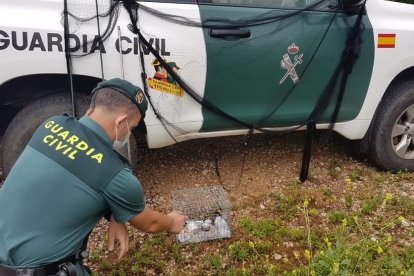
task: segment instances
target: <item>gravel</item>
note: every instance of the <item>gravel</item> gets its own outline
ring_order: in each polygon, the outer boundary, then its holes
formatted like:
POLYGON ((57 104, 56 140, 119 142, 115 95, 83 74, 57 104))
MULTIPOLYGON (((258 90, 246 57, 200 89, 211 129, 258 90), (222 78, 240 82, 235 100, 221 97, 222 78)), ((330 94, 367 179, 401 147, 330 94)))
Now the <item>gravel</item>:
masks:
MULTIPOLYGON (((161 212, 166 213, 172 211, 171 202, 171 195, 173 191, 181 189, 221 184, 226 190, 235 209, 232 213, 233 221, 254 212, 270 212, 274 210, 271 201, 263 201, 255 202, 256 196, 273 193, 278 194, 286 187, 293 183, 297 183, 301 165, 304 136, 303 131, 283 136, 273 135, 255 135, 248 139, 244 136, 194 140, 159 149, 139 149, 138 167, 135 173, 143 185, 147 206, 161 212), (249 206, 238 209, 237 206, 249 206)), ((336 135, 328 143, 324 139, 324 133, 319 133, 313 148, 310 169, 310 180, 303 183, 302 187, 312 189, 323 185, 344 194, 344 180, 352 170, 368 170, 374 173, 378 170, 365 159, 350 151, 355 143, 336 135)), ((102 220, 95 228, 90 238, 88 247, 91 252, 96 251, 100 252, 92 264, 92 268, 102 260, 115 259, 115 253, 107 250, 107 245, 104 238, 107 233, 107 222, 102 220)), ((134 244, 140 244, 149 236, 130 227, 130 242, 134 244)), ((414 186, 409 184, 395 192, 414 197, 414 186)), ((284 241, 284 247, 291 248, 295 246, 292 242, 284 241)), ((353 184, 354 189, 363 184, 363 178, 353 184)), ((277 260, 282 259, 282 254, 276 253, 272 257, 277 260)), ((327 220, 327 213, 321 212, 320 217, 327 220)), ((150 269, 145 274, 153 276, 155 272, 150 269)), ((328 205, 325 210, 330 210, 328 205)))

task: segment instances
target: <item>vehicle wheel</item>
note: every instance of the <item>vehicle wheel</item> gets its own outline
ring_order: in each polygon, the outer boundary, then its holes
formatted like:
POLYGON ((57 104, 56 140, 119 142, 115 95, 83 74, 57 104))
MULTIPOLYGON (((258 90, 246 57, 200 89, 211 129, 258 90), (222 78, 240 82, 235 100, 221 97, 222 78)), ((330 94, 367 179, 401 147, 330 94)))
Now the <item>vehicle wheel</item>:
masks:
MULTIPOLYGON (((18 158, 38 126, 48 118, 52 116, 67 113, 72 113, 72 106, 70 97, 63 95, 55 95, 44 98, 38 99, 24 107, 13 119, 9 125, 3 137, 1 157, 1 164, 4 177, 6 177, 17 159, 18 158)), ((76 107, 78 115, 82 116, 86 111, 89 106, 90 99, 84 95, 76 100, 76 107)), ((130 140, 132 163, 132 167, 136 169, 137 159, 137 149, 135 137, 132 133, 130 140)), ((127 150, 126 147, 120 151, 125 156, 127 156, 127 150)))
POLYGON ((390 88, 391 90, 383 100, 378 108, 371 134, 369 155, 371 160, 383 169, 393 171, 414 170, 414 81, 408 81, 390 88))

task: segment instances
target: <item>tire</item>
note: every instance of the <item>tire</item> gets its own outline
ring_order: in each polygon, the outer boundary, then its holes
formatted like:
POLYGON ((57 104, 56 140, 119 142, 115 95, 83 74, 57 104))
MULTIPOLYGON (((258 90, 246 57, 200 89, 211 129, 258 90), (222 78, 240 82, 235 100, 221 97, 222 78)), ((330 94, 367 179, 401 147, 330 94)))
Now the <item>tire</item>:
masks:
MULTIPOLYGON (((7 128, 3 138, 1 157, 1 166, 3 170, 3 176, 6 177, 12 168, 15 162, 22 152, 33 134, 40 124, 50 117, 56 115, 60 115, 66 113, 72 113, 71 97, 64 95, 54 95, 44 98, 38 99, 24 107, 13 119, 7 128)), ((76 99, 76 106, 77 114, 81 116, 86 112, 90 102, 89 98, 84 96, 76 99)), ((137 162, 137 149, 135 137, 132 133, 130 140, 131 150, 131 158, 132 168, 136 168, 137 162)), ((127 156, 127 152, 126 147, 120 151, 125 156, 127 156)))
POLYGON ((382 169, 388 170, 393 172, 400 171, 414 171, 414 81, 406 81, 391 87, 387 94, 380 104, 377 111, 370 135, 369 152, 369 156, 372 162, 373 162, 382 169))

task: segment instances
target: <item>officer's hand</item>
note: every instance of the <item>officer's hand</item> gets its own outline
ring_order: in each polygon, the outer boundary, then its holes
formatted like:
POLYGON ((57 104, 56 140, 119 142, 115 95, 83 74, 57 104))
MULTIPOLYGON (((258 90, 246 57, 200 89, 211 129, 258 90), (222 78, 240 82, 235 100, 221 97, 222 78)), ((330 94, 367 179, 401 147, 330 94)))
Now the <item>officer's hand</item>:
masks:
POLYGON ((186 221, 186 220, 190 219, 188 217, 183 215, 181 212, 177 211, 173 211, 167 215, 168 217, 172 218, 172 223, 168 231, 168 232, 176 234, 180 233, 184 226, 186 221))
POLYGON ((120 249, 118 253, 117 252, 118 257, 118 261, 119 260, 125 255, 128 250, 128 244, 129 238, 128 231, 126 225, 127 224, 123 224, 117 223, 114 219, 112 215, 111 217, 108 231, 109 239, 108 251, 112 251, 114 250, 115 240, 118 240, 120 245, 120 249))

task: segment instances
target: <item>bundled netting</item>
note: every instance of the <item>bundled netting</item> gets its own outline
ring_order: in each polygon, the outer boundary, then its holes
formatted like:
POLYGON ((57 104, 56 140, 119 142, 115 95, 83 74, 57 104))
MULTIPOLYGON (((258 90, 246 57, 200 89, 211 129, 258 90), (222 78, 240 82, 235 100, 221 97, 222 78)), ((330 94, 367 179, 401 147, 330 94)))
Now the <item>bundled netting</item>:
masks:
MULTIPOLYGON (((67 26, 69 45, 69 51, 71 56, 78 57, 101 52, 103 48, 103 44, 111 35, 116 25, 121 7, 121 2, 117 1, 99 0, 92 0, 88 1, 80 0, 69 0, 67 3, 67 26)), ((65 13, 63 13, 63 22, 65 19, 65 13)))
MULTIPOLYGON (((141 27, 146 24, 140 19, 149 17, 189 28, 197 28, 220 29, 224 30, 263 25, 275 26, 265 36, 269 36, 276 33, 294 21, 300 19, 304 12, 316 10, 329 4, 331 0, 305 1, 302 7, 282 14, 275 10, 271 10, 251 17, 232 20, 225 18, 208 18, 201 21, 179 15, 162 12, 139 3, 134 0, 115 1, 111 0, 93 0, 89 1, 73 0, 65 0, 64 22, 65 28, 65 41, 69 41, 65 46, 67 57, 68 71, 70 75, 70 57, 87 55, 95 52, 109 37, 113 31, 119 15, 121 4, 126 10, 130 19, 129 30, 138 37, 142 70, 142 81, 144 85, 144 91, 156 116, 162 123, 172 139, 178 134, 192 133, 192 129, 186 130, 181 128, 176 125, 179 112, 183 111, 183 106, 190 106, 198 103, 211 112, 233 122, 243 128, 253 131, 266 132, 276 132, 268 129, 273 125, 267 125, 267 119, 273 115, 290 95, 293 90, 286 94, 282 103, 275 107, 267 114, 263 114, 263 120, 254 124, 242 120, 220 109, 216 104, 205 99, 200 92, 204 88, 202 83, 191 83, 191 78, 186 79, 184 72, 185 68, 180 69, 174 62, 168 61, 145 37, 154 37, 150 29, 141 27), (185 93, 185 97, 171 102, 171 98, 162 99, 168 95, 156 95, 155 102, 151 98, 147 81, 147 70, 144 58, 144 51, 151 53, 154 57, 152 65, 157 64, 164 69, 177 88, 176 93, 185 93), (76 42, 71 42, 69 38, 81 33, 84 37, 77 48, 76 42), (81 50, 86 48, 92 49, 86 52, 81 50), (83 35, 93 33, 93 36, 83 35)), ((335 101, 335 109, 331 116, 329 129, 332 129, 338 117, 348 77, 356 60, 359 55, 362 29, 361 27, 362 17, 364 13, 365 0, 358 5, 358 17, 354 26, 350 28, 342 56, 325 89, 307 120, 286 131, 276 131, 282 134, 293 131, 305 126, 312 132, 331 101, 335 101), (340 81, 339 90, 336 99, 333 99, 339 79, 340 81)), ((303 163, 307 165, 302 167, 301 180, 307 177, 308 158, 311 144, 309 140, 314 135, 310 134, 307 139, 303 163)), ((179 38, 175 35, 176 43, 180 43, 179 38)), ((335 11, 340 11, 338 7, 331 7, 335 11)), ((336 12, 332 16, 331 24, 336 16, 336 12)), ((102 77, 104 71, 101 57, 102 77)), ((189 71, 197 74, 190 66, 189 71)), ((330 29, 330 23, 326 30, 326 32, 330 29)), ((158 24, 152 24, 154 28, 158 24)), ((188 52, 182 56, 188 56, 188 52)), ((254 39, 263 38, 259 36, 254 39)))
POLYGON ((189 219, 181 232, 177 236, 177 241, 180 243, 193 243, 231 237, 231 204, 222 186, 221 185, 207 187, 186 189, 174 191, 172 195, 172 201, 173 209, 180 211, 189 217, 189 219))

